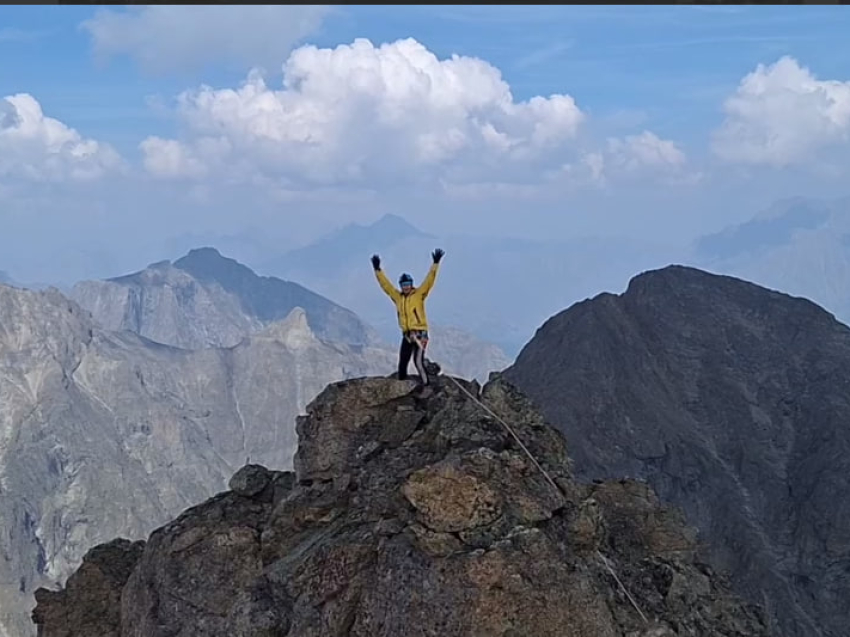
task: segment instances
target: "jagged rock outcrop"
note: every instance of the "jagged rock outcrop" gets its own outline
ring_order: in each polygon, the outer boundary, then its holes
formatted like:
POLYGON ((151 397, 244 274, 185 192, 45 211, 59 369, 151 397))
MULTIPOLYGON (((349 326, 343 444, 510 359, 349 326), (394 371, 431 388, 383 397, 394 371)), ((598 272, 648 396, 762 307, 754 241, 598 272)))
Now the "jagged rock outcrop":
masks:
MULTIPOLYGON (((99 324, 110 330, 128 330, 157 342, 186 349, 234 346, 247 336, 287 316, 297 307, 302 308, 313 331, 323 340, 354 346, 377 347, 394 356, 398 348, 398 342, 384 343, 374 329, 349 310, 293 282, 255 274, 250 268, 221 254, 213 248, 194 249, 173 263, 163 261, 133 274, 101 281, 78 282, 71 291, 71 297, 90 313, 99 324)), ((504 369, 511 362, 497 346, 482 341, 459 329, 444 327, 434 324, 429 354, 449 373, 482 380, 492 371, 504 369)), ((395 311, 386 299, 381 299, 387 317, 395 318, 395 311)), ((373 280, 367 264, 361 275, 373 280)), ((393 372, 394 365, 389 365, 387 373, 393 372)))
POLYGON ((759 637, 768 635, 758 611, 729 594, 726 582, 694 560, 694 536, 673 511, 661 508, 649 487, 628 479, 584 486, 571 479, 565 442, 512 387, 497 379, 480 389, 475 383, 459 382, 513 428, 558 486, 548 483, 503 426, 444 376, 435 395, 422 402, 404 382, 369 377, 332 384, 318 396, 298 423, 299 443, 294 472, 277 472, 247 464, 231 479, 230 489, 193 508, 151 534, 130 573, 123 581, 103 575, 104 556, 113 551, 119 561, 130 558, 128 544, 117 542, 94 550, 63 591, 38 590, 34 617, 41 637, 380 637, 444 636, 585 637, 759 637), (97 611, 103 618, 98 626, 87 621, 97 611))
POLYGON ((366 374, 378 374, 393 366, 385 351, 325 343, 312 332, 301 309, 294 310, 286 320, 273 323, 232 348, 186 351, 158 344, 131 333, 100 330, 80 307, 55 290, 39 292, 0 286, 0 637, 24 637, 35 632, 29 616, 34 588, 65 580, 89 548, 114 536, 140 539, 185 508, 221 490, 235 470, 249 460, 289 469, 296 446, 295 417, 328 382, 366 374))
POLYGON ((95 547, 86 553, 78 570, 69 577, 64 589, 56 593, 45 594, 43 588, 36 592, 37 599, 47 598, 52 601, 33 615, 38 621, 52 626, 52 633, 57 636, 86 635, 91 637, 112 634, 121 629, 121 593, 124 584, 130 576, 141 556, 145 545, 144 541, 131 542, 125 539, 118 539, 95 547))
POLYGON ((844 637, 850 622, 850 330, 814 304, 735 279, 677 265, 635 276, 623 295, 604 294, 574 306, 547 321, 504 375, 532 398, 550 422, 560 427, 570 441, 577 476, 583 479, 629 476, 648 480, 663 502, 683 508, 687 521, 699 529, 709 563, 729 574, 742 595, 765 606, 772 620, 786 637, 844 637))

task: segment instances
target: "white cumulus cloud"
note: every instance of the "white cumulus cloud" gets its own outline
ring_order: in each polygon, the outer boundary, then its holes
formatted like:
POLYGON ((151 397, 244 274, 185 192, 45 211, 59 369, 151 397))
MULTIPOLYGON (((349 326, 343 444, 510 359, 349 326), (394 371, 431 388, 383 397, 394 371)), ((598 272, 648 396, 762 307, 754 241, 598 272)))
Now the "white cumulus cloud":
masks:
POLYGON ((186 147, 174 140, 168 140, 153 136, 143 141, 140 146, 144 156, 144 167, 153 175, 163 177, 203 177, 208 173, 203 161, 198 158, 193 150, 186 147))
POLYGON ((83 138, 78 132, 56 119, 45 116, 39 103, 33 96, 24 93, 3 97, 0 101, 0 176, 25 178, 41 180, 91 179, 99 177, 109 171, 123 167, 122 159, 109 145, 90 139, 83 138))
POLYGON ((149 170, 158 176, 200 176, 215 171, 233 178, 262 174, 290 183, 323 184, 360 183, 377 180, 448 178, 461 181, 481 177, 489 171, 509 171, 575 151, 576 136, 586 116, 571 96, 559 94, 516 101, 498 69, 480 59, 462 56, 440 59, 413 38, 375 46, 369 40, 361 39, 332 49, 304 46, 293 51, 283 66, 283 86, 279 89, 270 88, 259 72, 253 71, 241 87, 218 89, 205 86, 179 95, 177 108, 186 131, 181 141, 149 138, 141 146, 149 170))
POLYGON ((590 183, 598 185, 608 185, 612 180, 631 179, 645 180, 648 176, 669 183, 688 183, 699 179, 699 173, 688 171, 688 162, 686 154, 674 141, 663 139, 651 131, 645 130, 641 133, 620 138, 614 137, 608 138, 606 144, 599 148, 583 154, 577 161, 566 164, 556 171, 549 171, 548 178, 554 180, 563 179, 565 175, 580 183, 590 183))
POLYGON ((673 141, 662 139, 650 131, 643 131, 640 135, 627 136, 622 139, 614 138, 608 139, 608 155, 611 162, 618 166, 630 171, 646 168, 666 170, 678 170, 686 164, 686 157, 684 153, 673 141))
POLYGON ((129 7, 121 11, 102 10, 81 25, 90 34, 95 55, 101 57, 122 54, 130 55, 144 69, 154 72, 193 69, 210 62, 233 62, 245 67, 279 64, 299 41, 319 28, 330 8, 323 5, 279 6, 239 5, 180 6, 153 5, 129 7))
POLYGON ((742 79, 735 93, 724 102, 725 120, 713 136, 713 150, 720 158, 733 162, 783 167, 810 161, 817 151, 834 144, 847 142, 850 131, 850 81, 820 80, 793 58, 786 56, 769 66, 761 65, 742 79))

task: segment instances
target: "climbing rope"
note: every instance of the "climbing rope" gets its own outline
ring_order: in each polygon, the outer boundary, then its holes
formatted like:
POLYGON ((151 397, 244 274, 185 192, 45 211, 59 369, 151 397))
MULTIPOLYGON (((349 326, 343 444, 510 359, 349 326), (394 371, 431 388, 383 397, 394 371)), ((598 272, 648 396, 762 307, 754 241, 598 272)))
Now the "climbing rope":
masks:
POLYGON ((649 621, 642 611, 628 590, 617 575, 613 568, 611 567, 608 559, 597 549, 596 551, 597 555, 618 584, 632 605, 641 617, 645 623, 649 624, 649 621))
MULTIPOLYGON (((547 480, 555 489, 560 496, 563 492, 561 489, 521 440, 511 426, 503 419, 468 390, 457 380, 449 375, 444 375, 476 404, 484 410, 505 428, 516 441, 524 452, 547 480)), ((602 563, 617 583, 631 604, 646 624, 650 623, 646 616, 642 611, 635 600, 612 567, 609 560, 596 548, 596 553, 602 563)))
POLYGON ((451 376, 444 376, 451 380, 457 387, 479 406, 500 423, 516 441, 524 452, 558 493, 561 496, 562 490, 523 443, 519 437, 511 427, 499 416, 459 383, 456 379, 451 376))

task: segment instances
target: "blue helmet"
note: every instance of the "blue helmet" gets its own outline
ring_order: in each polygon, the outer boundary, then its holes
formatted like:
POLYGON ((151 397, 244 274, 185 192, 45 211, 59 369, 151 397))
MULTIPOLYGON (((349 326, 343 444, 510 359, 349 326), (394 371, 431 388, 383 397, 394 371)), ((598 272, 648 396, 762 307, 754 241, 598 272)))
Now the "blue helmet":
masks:
POLYGON ((406 284, 413 286, 413 279, 411 275, 407 273, 403 273, 399 279, 399 286, 403 286, 406 284))

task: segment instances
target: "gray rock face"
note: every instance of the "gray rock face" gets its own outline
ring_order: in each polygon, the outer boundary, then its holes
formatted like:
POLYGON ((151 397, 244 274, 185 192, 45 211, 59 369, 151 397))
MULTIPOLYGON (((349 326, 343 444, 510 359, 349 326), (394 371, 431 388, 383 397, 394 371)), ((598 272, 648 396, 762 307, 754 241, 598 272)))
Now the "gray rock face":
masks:
POLYGON ((155 264, 137 273, 104 281, 87 281, 76 284, 71 291, 72 298, 91 313, 98 323, 110 330, 130 330, 154 341, 187 349, 198 349, 213 346, 229 347, 237 344, 248 334, 287 317, 295 307, 303 308, 315 333, 326 340, 353 345, 375 345, 379 338, 354 313, 295 283, 271 277, 261 277, 235 260, 224 257, 211 247, 191 251, 173 264, 167 261, 155 264))
POLYGON ((248 460, 283 469, 290 467, 296 446, 295 417, 329 381, 384 372, 392 363, 384 350, 325 343, 309 329, 304 312, 296 308, 286 320, 274 323, 231 348, 187 351, 158 344, 133 334, 100 330, 80 307, 55 290, 39 292, 0 286, 0 637, 20 637, 34 633, 28 617, 35 587, 64 581, 90 547, 116 536, 139 539, 190 505, 226 488, 228 478, 248 460))
POLYGON ((729 573, 744 596, 765 606, 771 619, 787 637, 837 637, 846 635, 850 620, 850 383, 850 330, 811 302, 771 291, 743 281, 678 266, 635 276, 623 296, 605 294, 576 305, 547 321, 505 374, 539 405, 550 422, 556 423, 569 438, 577 475, 586 479, 626 475, 648 480, 664 502, 682 507, 688 521, 699 529, 710 563, 729 573))
MULTIPOLYGON (((99 324, 110 330, 129 330, 154 341, 186 349, 234 346, 247 336, 274 322, 284 319, 297 306, 304 310, 311 328, 323 340, 355 346, 382 348, 390 358, 396 355, 399 344, 382 342, 378 334, 352 312, 295 283, 272 277, 259 276, 245 266, 220 254, 211 247, 191 251, 173 264, 167 261, 155 264, 137 273, 103 281, 87 281, 78 283, 72 288, 71 297, 90 313, 99 324)), ((504 369, 511 362, 497 346, 476 339, 462 330, 434 326, 429 351, 431 357, 438 361, 446 372, 484 380, 491 371, 504 369)), ((387 316, 394 317, 395 313, 389 301, 382 299, 387 316)), ((395 371, 392 363, 385 373, 395 371)), ((372 277, 367 268, 362 276, 372 277)))
MULTIPOLYGON (((730 595, 727 584, 694 558, 693 533, 642 484, 628 480, 581 486, 571 478, 564 442, 514 389, 500 380, 487 384, 480 399, 513 428, 559 486, 548 484, 501 425, 444 378, 436 394, 424 402, 414 397, 405 382, 367 377, 330 385, 299 420, 299 444, 295 474, 268 471, 259 466, 244 467, 233 477, 233 490, 215 496, 152 533, 130 574, 96 598, 87 593, 107 583, 97 570, 84 565, 61 592, 39 591, 34 617, 42 637, 407 637, 431 635, 461 636, 610 637, 760 637, 769 635, 758 611, 730 595), (97 627, 82 620, 85 609, 100 609, 104 620, 97 627)), ((475 395, 479 386, 461 382, 475 395)))

